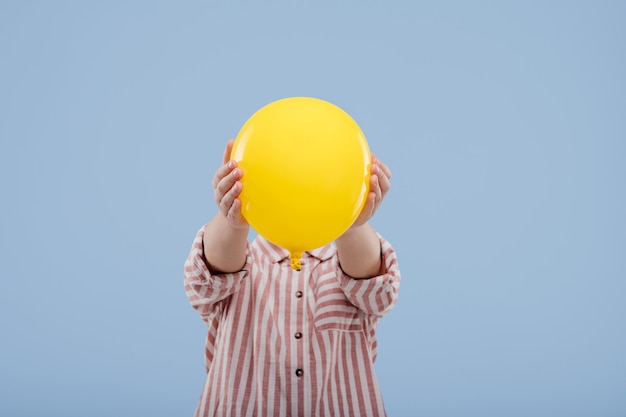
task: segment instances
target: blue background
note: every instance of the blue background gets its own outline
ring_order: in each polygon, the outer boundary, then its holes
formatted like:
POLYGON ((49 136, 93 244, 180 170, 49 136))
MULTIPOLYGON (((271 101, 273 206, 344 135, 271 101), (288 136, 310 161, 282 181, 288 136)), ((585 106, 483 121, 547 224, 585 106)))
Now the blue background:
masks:
POLYGON ((203 382, 204 324, 188 304, 182 286, 182 267, 196 230, 215 213, 210 182, 226 143, 256 109, 278 98, 297 95, 321 97, 343 107, 360 124, 373 151, 393 169, 393 188, 372 224, 396 246, 403 274, 399 303, 380 324, 377 369, 389 416, 626 416, 626 2, 618 1, 443 2, 361 1, 288 2, 142 1, 4 1, 0 1, 0 416, 191 416, 203 382))

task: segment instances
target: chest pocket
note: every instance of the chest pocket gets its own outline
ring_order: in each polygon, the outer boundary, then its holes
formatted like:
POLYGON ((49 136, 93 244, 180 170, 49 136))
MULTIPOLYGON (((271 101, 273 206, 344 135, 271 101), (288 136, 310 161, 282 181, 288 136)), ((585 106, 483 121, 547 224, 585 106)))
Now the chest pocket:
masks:
POLYGON ((366 315, 348 301, 344 293, 335 280, 329 280, 321 284, 316 290, 316 308, 314 314, 314 318, 315 326, 318 331, 334 330, 343 331, 361 331, 363 328, 363 321, 366 315))

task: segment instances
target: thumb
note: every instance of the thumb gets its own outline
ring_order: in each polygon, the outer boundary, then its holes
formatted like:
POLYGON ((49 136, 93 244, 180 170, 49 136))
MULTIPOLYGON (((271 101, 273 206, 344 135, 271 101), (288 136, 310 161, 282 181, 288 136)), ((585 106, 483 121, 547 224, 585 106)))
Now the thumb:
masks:
POLYGON ((230 139, 227 143, 224 153, 223 158, 223 164, 225 164, 231 159, 230 157, 234 143, 234 139, 230 139))

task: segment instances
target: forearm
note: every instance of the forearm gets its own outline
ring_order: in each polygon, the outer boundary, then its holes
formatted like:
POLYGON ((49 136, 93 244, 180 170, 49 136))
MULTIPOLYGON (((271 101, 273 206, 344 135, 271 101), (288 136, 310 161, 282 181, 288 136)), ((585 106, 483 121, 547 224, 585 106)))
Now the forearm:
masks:
POLYGON ((381 249, 380 242, 375 230, 367 222, 364 225, 352 228, 347 231, 340 237, 336 241, 338 256, 342 270, 348 275, 354 278, 369 278, 378 275, 382 272, 381 249))
POLYGON ((214 272, 220 272, 227 273, 239 271, 245 263, 246 257, 247 242, 249 227, 248 225, 234 226, 230 224, 221 212, 218 212, 209 223, 205 226, 203 242, 205 257, 209 267, 214 272))

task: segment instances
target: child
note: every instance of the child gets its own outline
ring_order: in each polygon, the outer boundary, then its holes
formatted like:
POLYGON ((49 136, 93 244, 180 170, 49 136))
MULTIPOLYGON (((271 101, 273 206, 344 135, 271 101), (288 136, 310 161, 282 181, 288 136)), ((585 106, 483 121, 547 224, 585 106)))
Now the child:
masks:
POLYGON ((384 416, 385 412, 373 365, 377 351, 375 332, 378 320, 392 308, 398 296, 400 274, 394 250, 368 223, 390 188, 391 171, 379 160, 372 156, 370 193, 362 211, 349 230, 331 244, 303 253, 300 272, 292 269, 287 251, 259 236, 248 243, 249 226, 241 214, 241 201, 237 198, 242 189, 241 179, 244 174, 234 161, 228 160, 233 143, 232 139, 226 146, 223 163, 213 178, 214 197, 220 210, 197 234, 184 269, 185 290, 190 302, 208 325, 205 353, 207 376, 196 412, 195 417, 232 416, 296 417, 384 416))

